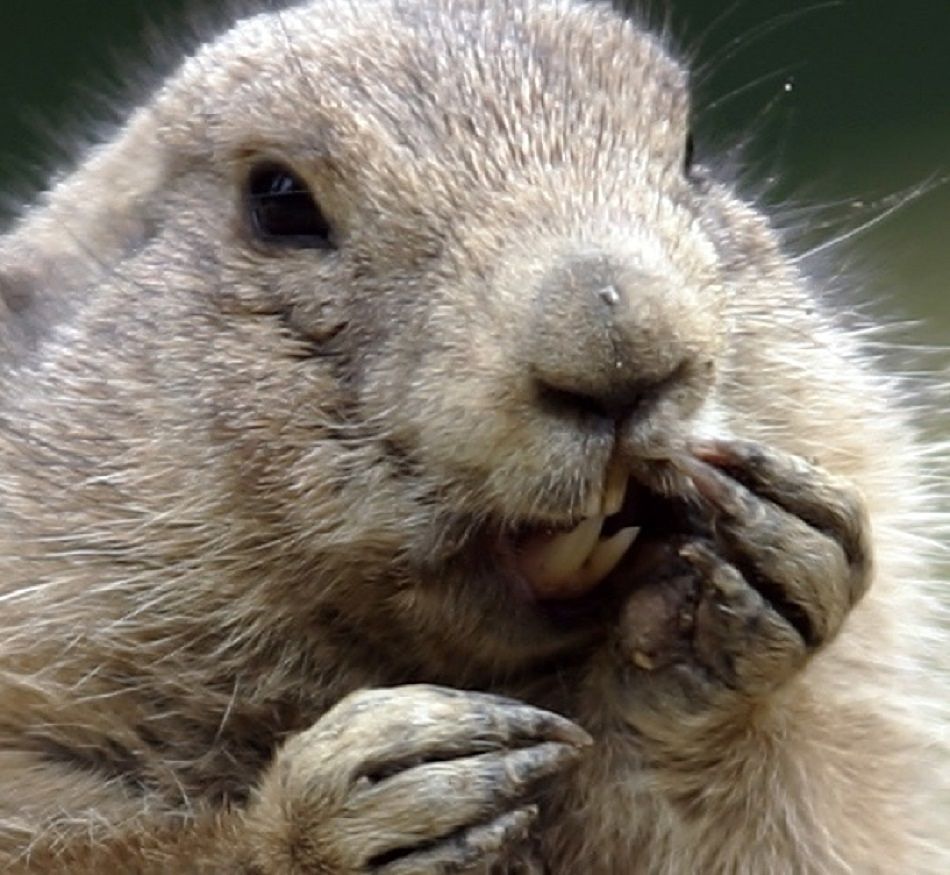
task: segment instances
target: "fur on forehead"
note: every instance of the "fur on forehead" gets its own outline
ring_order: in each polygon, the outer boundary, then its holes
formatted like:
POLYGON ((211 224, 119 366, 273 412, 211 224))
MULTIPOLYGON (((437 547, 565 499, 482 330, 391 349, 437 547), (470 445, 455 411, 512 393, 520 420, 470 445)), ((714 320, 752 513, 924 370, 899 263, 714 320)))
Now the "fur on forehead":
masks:
POLYGON ((687 76, 655 37, 648 36, 607 4, 558 0, 511 0, 488 3, 483 0, 322 0, 248 18, 192 58, 165 90, 158 106, 161 118, 170 120, 164 135, 181 144, 204 143, 211 154, 237 149, 297 146, 301 153, 352 158, 362 163, 407 149, 418 159, 430 155, 445 164, 446 152, 478 151, 478 172, 491 168, 491 151, 498 151, 499 166, 545 166, 573 158, 591 159, 591 138, 596 138, 594 153, 631 152, 674 166, 680 165, 688 113, 687 76), (193 104, 181 113, 183 100, 193 104), (529 143, 523 132, 534 132, 529 143))

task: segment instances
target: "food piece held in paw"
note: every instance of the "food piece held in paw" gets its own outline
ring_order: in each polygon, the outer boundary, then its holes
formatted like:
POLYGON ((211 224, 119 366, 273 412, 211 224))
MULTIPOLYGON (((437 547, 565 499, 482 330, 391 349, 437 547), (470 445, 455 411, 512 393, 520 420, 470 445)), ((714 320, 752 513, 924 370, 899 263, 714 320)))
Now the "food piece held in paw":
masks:
POLYGON ((623 607, 619 646, 624 657, 640 669, 650 671, 665 667, 685 657, 688 649, 701 582, 696 570, 680 556, 686 542, 681 538, 654 541, 640 545, 634 562, 629 571, 636 585, 623 607))

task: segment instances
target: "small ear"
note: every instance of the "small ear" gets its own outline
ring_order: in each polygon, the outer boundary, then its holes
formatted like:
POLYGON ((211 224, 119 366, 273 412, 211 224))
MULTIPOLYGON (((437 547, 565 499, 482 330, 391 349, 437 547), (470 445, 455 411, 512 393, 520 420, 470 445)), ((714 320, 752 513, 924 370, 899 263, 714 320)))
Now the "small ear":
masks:
POLYGON ((156 135, 157 124, 148 109, 137 112, 113 142, 92 149, 76 171, 66 176, 34 205, 28 208, 10 233, 0 239, 0 341, 5 351, 34 342, 38 331, 51 317, 68 309, 104 275, 117 268, 119 262, 153 234, 156 194, 164 188, 168 172, 167 151, 156 135))

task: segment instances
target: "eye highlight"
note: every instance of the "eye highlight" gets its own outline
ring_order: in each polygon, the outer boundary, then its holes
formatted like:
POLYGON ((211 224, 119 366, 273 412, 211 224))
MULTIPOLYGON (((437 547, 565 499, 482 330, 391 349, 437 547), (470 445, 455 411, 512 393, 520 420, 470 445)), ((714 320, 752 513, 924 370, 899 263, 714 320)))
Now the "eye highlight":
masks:
POLYGON ((268 244, 294 248, 321 249, 335 249, 331 227, 306 183, 290 169, 276 162, 267 162, 253 166, 248 176, 245 200, 250 228, 258 239, 268 244))

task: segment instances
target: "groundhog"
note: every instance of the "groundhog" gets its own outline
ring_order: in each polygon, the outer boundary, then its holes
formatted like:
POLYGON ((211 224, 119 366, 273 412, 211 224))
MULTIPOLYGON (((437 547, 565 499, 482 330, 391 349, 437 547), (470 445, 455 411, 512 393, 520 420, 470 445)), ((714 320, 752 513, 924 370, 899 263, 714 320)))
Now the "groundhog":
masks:
POLYGON ((887 375, 763 215, 692 156, 687 74, 660 40, 604 4, 536 0, 324 0, 248 18, 195 53, 110 142, 92 150, 0 239, 3 365, 0 387, 0 867, 3 872, 396 875, 471 872, 606 875, 712 873, 948 873, 950 862, 940 816, 940 646, 929 544, 939 520, 929 497, 928 449, 916 435, 902 383, 887 375))

